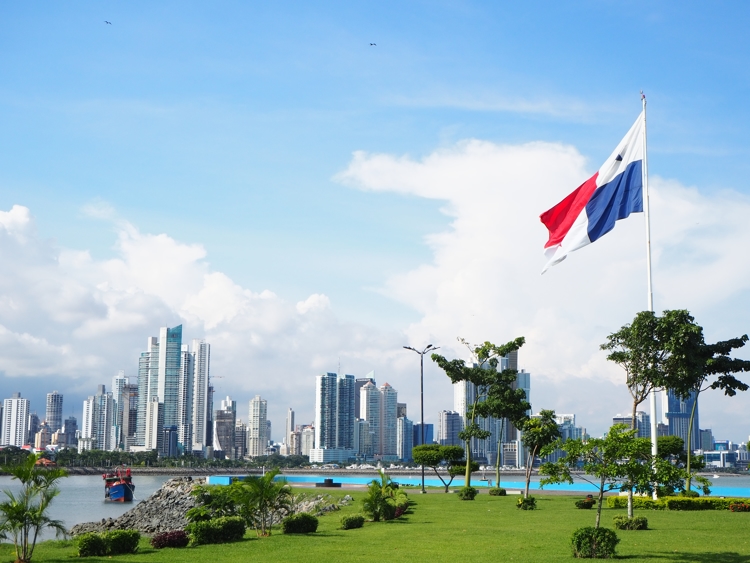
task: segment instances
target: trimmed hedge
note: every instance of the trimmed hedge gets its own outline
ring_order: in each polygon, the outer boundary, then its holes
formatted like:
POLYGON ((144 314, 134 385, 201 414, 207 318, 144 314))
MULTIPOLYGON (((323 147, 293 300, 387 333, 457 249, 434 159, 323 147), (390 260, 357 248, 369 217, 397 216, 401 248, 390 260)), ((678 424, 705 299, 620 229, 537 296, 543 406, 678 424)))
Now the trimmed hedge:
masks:
POLYGON ((153 536, 150 541, 151 545, 156 549, 160 549, 169 547, 174 548, 179 548, 186 547, 189 543, 190 539, 187 533, 182 530, 173 530, 175 531, 164 532, 153 536))
POLYGON ((362 528, 365 520, 363 516, 359 515, 354 515, 350 516, 343 516, 341 519, 341 526, 343 530, 351 529, 362 528))
POLYGON ((474 500, 479 492, 476 488, 472 487, 468 487, 464 486, 459 490, 458 495, 460 500, 474 500))
POLYGON ((489 495, 494 496, 506 496, 507 493, 505 488, 500 487, 496 487, 494 488, 490 488, 488 491, 489 495))
POLYGON ((140 539, 140 533, 136 530, 112 530, 114 531, 105 532, 101 534, 107 549, 107 555, 115 555, 136 553, 140 539))
POLYGON ((101 533, 91 532, 82 534, 76 538, 77 553, 79 557, 101 556, 127 554, 136 553, 140 539, 140 533, 135 530, 115 530, 101 533))
MULTIPOLYGON (((698 498, 686 497, 673 497, 660 499, 656 501, 643 497, 634 497, 633 503, 635 509, 669 510, 691 511, 696 510, 729 510, 731 505, 740 503, 750 504, 750 499, 738 498, 725 498, 703 497, 698 498)), ((611 508, 627 508, 627 497, 607 497, 607 505, 611 508)))
POLYGON ((648 523, 646 517, 636 516, 631 519, 624 515, 620 515, 613 518, 614 525, 616 529, 625 530, 648 530, 648 523))
POLYGON ((743 502, 731 502, 728 509, 732 512, 750 512, 750 504, 743 502))
POLYGON ((574 557, 579 558, 612 558, 615 554, 616 545, 621 541, 612 529, 603 528, 585 527, 577 530, 572 534, 571 545, 574 557))
POLYGON ((79 557, 102 556, 106 555, 107 548, 104 540, 97 532, 89 532, 77 536, 76 540, 77 554, 79 557))
POLYGON ((185 530, 189 536, 191 545, 198 545, 224 543, 241 540, 245 536, 246 527, 242 518, 238 517, 221 517, 205 521, 193 522, 188 525, 185 530))
POLYGON ((282 520, 282 532, 285 534, 303 534, 316 532, 319 523, 318 518, 308 513, 300 513, 288 516, 282 520))
POLYGON ((531 496, 525 498, 521 495, 517 500, 517 508, 524 510, 536 510, 536 501, 535 497, 531 496))

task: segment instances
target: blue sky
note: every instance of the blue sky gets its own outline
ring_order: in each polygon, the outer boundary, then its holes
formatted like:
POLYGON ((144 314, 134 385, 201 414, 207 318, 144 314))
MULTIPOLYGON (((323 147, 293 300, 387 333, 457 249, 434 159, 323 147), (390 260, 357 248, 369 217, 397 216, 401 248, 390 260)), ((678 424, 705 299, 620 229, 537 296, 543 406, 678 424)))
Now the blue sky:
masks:
MULTIPOLYGON (((373 351, 365 360, 353 342, 311 342, 293 369, 309 379, 322 364, 344 355, 359 376, 376 366, 398 381, 409 369, 377 346, 475 330, 457 319, 454 331, 445 334, 428 320, 442 301, 413 306, 393 285, 400 275, 436 261, 435 233, 452 234, 462 206, 446 196, 429 196, 399 188, 398 178, 342 180, 355 151, 420 162, 473 138, 502 148, 544 142, 577 150, 580 173, 523 212, 526 226, 515 234, 541 247, 546 235, 536 216, 572 190, 607 157, 640 111, 639 92, 643 88, 649 100, 649 163, 651 175, 698 191, 708 202, 727 193, 748 197, 748 6, 738 3, 661 2, 650 6, 631 2, 388 2, 210 3, 80 3, 72 4, 0 4, 0 211, 28 207, 43 252, 87 251, 96 268, 122 256, 123 224, 146 236, 164 234, 183 245, 201 245, 203 266, 256 294, 268 289, 283 303, 303 302, 313 293, 327 296, 337 332, 361 332, 373 351)), ((21 369, 9 355, 0 369, 9 378, 65 374, 87 389, 96 378, 108 382, 115 369, 135 370, 127 361, 162 324, 186 323, 199 338, 221 328, 197 326, 180 305, 134 281, 132 287, 167 305, 139 312, 141 321, 112 334, 123 343, 120 351, 97 351, 86 366, 58 365, 52 359, 21 369)), ((99 346, 93 337, 76 336, 89 311, 71 303, 69 317, 47 309, 31 320, 0 319, 9 333, 42 339, 52 347, 91 351, 99 346)), ((748 331, 735 303, 748 295, 740 281, 719 301, 701 301, 698 293, 673 304, 664 284, 662 304, 693 309, 716 339, 748 331)), ((107 299, 94 295, 103 281, 65 265, 65 277, 100 305, 107 299)), ((493 207, 495 194, 487 195, 486 214, 517 214, 512 185, 503 194, 504 207, 493 207)), ((595 341, 633 317, 601 314, 595 341)), ((608 415, 603 409, 578 422, 603 430, 608 415)), ((481 331, 466 336, 476 340, 513 338, 516 333, 481 331)), ((586 355, 572 358, 556 377, 590 363, 586 355)), ((554 372, 556 367, 528 359, 531 373, 554 372)), ((450 407, 450 391, 443 388, 431 408, 450 407)), ((241 390, 226 389, 244 400, 257 392, 248 382, 241 390)), ((538 314, 532 294, 525 309, 517 314, 528 319, 538 314)), ((258 345, 257 353, 274 365, 284 360, 258 345)), ((674 253, 695 256, 694 248, 675 242, 674 253)), ((634 315, 644 288, 636 287, 631 308, 634 315)), ((537 276, 543 260, 540 254, 529 258, 537 276)), ((526 327, 520 319, 503 319, 512 329, 526 327)), ((7 300, 22 286, 4 284, 7 300)), ((545 169, 545 160, 530 160, 529 167, 545 169)), ((284 341, 296 347, 306 332, 284 341)), ((502 310, 486 310, 488 318, 502 317, 502 310)), ((287 405, 277 404, 272 411, 279 418, 287 405)), ((578 408, 573 398, 557 410, 578 408)), ((300 394, 298 409, 312 411, 300 394)), ((242 372, 228 362, 221 370, 242 372)), ((54 298, 58 305, 73 293, 54 298)))

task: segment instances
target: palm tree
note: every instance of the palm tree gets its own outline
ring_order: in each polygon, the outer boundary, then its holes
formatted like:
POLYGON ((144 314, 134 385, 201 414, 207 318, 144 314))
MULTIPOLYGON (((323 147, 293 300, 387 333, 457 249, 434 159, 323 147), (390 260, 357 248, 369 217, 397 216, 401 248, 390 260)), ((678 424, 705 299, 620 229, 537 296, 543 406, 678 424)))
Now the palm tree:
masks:
POLYGON ((8 490, 3 491, 8 499, 0 504, 0 537, 6 539, 10 536, 14 543, 18 562, 27 563, 31 561, 36 543, 40 533, 47 528, 54 529, 58 535, 67 533, 62 521, 50 519, 47 511, 52 501, 59 493, 57 484, 60 479, 67 476, 67 471, 57 468, 46 468, 35 465, 40 456, 30 455, 19 465, 3 467, 3 471, 22 483, 21 492, 15 494, 8 490))
POLYGON ((254 528, 259 536, 266 536, 271 535, 271 526, 285 515, 291 511, 293 502, 292 492, 285 480, 275 481, 274 479, 279 473, 278 468, 260 477, 249 477, 241 482, 241 486, 237 487, 237 502, 241 505, 240 512, 248 525, 254 528))

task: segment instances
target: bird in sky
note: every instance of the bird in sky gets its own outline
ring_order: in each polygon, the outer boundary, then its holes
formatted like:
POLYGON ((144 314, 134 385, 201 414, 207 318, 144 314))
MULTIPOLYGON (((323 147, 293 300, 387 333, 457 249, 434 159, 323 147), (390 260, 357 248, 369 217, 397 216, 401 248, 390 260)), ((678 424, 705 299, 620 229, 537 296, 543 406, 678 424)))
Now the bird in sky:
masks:
POLYGON ((370 46, 376 46, 376 43, 370 43, 370 46))
POLYGON ((104 23, 110 25, 112 25, 111 22, 105 20, 104 23))

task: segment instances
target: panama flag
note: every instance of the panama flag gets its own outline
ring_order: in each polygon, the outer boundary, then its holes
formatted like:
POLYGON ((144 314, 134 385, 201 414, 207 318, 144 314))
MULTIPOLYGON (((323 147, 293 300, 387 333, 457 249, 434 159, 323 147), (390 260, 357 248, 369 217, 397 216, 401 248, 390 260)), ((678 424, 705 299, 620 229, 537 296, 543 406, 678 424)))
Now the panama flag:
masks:
POLYGON ((643 211, 643 199, 642 195, 644 147, 645 112, 642 112, 624 138, 598 171, 558 204, 542 214, 540 218, 549 231, 549 239, 545 245, 545 254, 549 260, 542 272, 564 260, 568 254, 597 240, 614 228, 616 221, 628 217, 631 213, 643 211))

